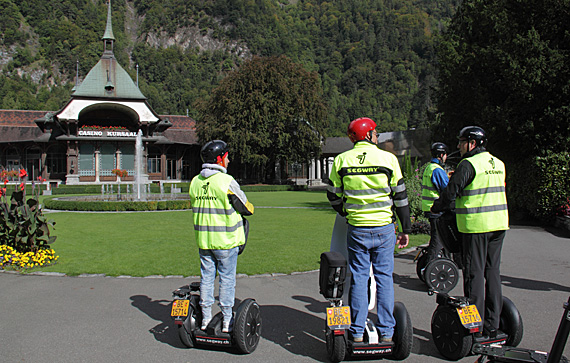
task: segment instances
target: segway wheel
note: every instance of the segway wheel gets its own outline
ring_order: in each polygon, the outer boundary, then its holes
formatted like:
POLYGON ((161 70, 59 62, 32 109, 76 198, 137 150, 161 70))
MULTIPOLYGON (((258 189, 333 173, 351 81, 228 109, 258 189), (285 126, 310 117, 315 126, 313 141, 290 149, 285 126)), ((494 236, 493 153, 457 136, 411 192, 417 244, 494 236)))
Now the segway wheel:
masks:
POLYGON ((184 345, 189 348, 194 348, 196 342, 195 339, 194 330, 196 326, 196 322, 198 317, 198 313, 192 304, 190 304, 188 312, 188 316, 183 324, 178 326, 178 333, 181 340, 184 345))
POLYGON ((431 327, 432 337, 438 351, 447 359, 452 360, 458 360, 466 356, 470 351, 473 341, 472 336, 462 325, 456 311, 453 307, 445 305, 439 305, 432 316, 431 327))
POLYGON ((395 302, 394 309, 394 316, 396 323, 393 339, 394 343, 394 348, 392 354, 392 358, 395 360, 405 360, 411 353, 413 342, 413 329, 410 316, 404 304, 400 302, 395 302))
POLYGON ((334 333, 327 325, 325 334, 326 336, 326 341, 327 353, 328 357, 331 362, 336 363, 343 361, 345 358, 347 350, 346 340, 344 335, 334 335, 334 333))
POLYGON ((424 273, 422 273, 422 269, 424 269, 428 263, 428 260, 427 249, 424 248, 420 253, 420 257, 417 259, 416 270, 417 275, 419 279, 423 282, 425 282, 425 280, 424 273))
POLYGON ((452 290, 457 284, 459 280, 459 271, 456 264, 452 260, 445 258, 438 258, 428 263, 424 273, 425 277, 425 281, 429 288, 437 292, 446 293, 452 290))
POLYGON ((243 353, 247 354, 251 353, 256 349, 260 339, 261 333, 261 328, 262 320, 259 306, 254 299, 245 299, 240 305, 237 312, 233 330, 235 339, 239 350, 243 353))
POLYGON ((508 335, 508 338, 506 342, 506 346, 517 347, 522 340, 523 336, 523 323, 522 318, 518 310, 514 304, 511 300, 503 296, 503 300, 502 309, 500 317, 500 324, 499 329, 508 335))

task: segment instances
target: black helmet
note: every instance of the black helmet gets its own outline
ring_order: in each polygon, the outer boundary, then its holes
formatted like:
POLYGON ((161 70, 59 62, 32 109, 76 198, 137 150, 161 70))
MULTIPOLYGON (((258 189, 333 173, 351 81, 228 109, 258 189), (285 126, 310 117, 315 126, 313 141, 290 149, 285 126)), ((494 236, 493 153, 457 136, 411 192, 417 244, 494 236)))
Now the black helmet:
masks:
POLYGON ((430 147, 432 157, 438 157, 443 154, 448 154, 448 149, 447 147, 444 143, 438 142, 431 144, 431 149, 430 147))
POLYGON ((477 146, 481 146, 485 144, 487 140, 486 134, 484 130, 480 127, 476 126, 466 126, 459 132, 458 139, 463 139, 468 141, 475 140, 477 141, 477 146))
POLYGON ((214 164, 218 162, 218 157, 221 159, 229 150, 228 145, 224 141, 218 140, 214 140, 207 143, 202 147, 200 152, 201 158, 204 163, 209 163, 214 164))

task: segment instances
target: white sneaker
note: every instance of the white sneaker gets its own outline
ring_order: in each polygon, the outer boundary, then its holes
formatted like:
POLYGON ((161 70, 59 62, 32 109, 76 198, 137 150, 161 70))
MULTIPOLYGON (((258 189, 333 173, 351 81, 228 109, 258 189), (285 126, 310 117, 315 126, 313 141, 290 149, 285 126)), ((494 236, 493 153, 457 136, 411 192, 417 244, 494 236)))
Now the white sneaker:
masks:
POLYGON ((211 319, 203 319, 202 323, 201 330, 204 331, 206 330, 209 323, 210 323, 211 319))
POLYGON ((229 333, 230 329, 230 322, 225 322, 224 320, 222 330, 223 333, 229 333))

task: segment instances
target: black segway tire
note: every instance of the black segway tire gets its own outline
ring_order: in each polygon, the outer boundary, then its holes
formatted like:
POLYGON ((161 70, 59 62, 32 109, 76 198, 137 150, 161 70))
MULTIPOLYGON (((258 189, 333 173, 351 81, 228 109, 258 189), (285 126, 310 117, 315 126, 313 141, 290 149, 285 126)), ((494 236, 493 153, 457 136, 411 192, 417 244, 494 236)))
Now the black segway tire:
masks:
POLYGON ((506 342, 506 346, 517 347, 522 340, 524 331, 522 318, 518 310, 514 304, 511 300, 503 296, 503 300, 502 309, 500 317, 500 322, 499 329, 508 335, 508 338, 506 342))
POLYGON ((450 292, 458 284, 459 278, 459 271, 456 264, 451 259, 445 258, 438 258, 428 263, 425 269, 424 275, 425 277, 425 282, 430 289, 442 293, 450 292))
POLYGON ((420 252, 420 256, 417 260, 416 267, 416 272, 419 279, 423 282, 425 282, 425 280, 424 273, 422 273, 422 269, 424 269, 428 263, 428 256, 425 248, 420 252))
POLYGON ((413 329, 410 316, 404 304, 400 302, 395 302, 394 307, 394 316, 396 323, 393 339, 394 345, 392 356, 393 360, 404 360, 409 357, 412 349, 413 341, 413 329))
POLYGON ((458 316, 457 311, 453 307, 445 305, 439 305, 432 316, 431 326, 432 338, 438 350, 446 359, 455 361, 465 357, 470 352, 473 342, 473 337, 462 325, 458 316))
POLYGON ((247 354, 251 353, 256 349, 260 339, 261 333, 261 328, 262 320, 259 306, 254 299, 247 299, 242 302, 238 308, 233 329, 234 337, 238 348, 242 353, 247 354))
POLYGON ((201 313, 199 305, 199 296, 193 295, 190 299, 190 304, 187 317, 183 324, 178 326, 178 333, 181 340, 184 345, 189 348, 194 348, 196 344, 195 336, 194 331, 195 331, 197 322, 201 320, 201 313))
POLYGON ((343 361, 345 359, 347 351, 347 345, 346 340, 344 335, 334 335, 334 333, 327 325, 325 336, 326 340, 327 356, 331 362, 336 363, 343 361))

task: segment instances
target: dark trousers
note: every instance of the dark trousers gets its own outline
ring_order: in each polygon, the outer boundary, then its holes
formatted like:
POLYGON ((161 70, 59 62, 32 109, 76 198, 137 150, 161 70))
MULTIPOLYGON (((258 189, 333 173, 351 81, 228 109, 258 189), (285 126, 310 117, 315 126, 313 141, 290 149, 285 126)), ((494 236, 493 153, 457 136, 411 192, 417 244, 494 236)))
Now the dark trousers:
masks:
POLYGON ((500 316, 502 308, 502 291, 500 273, 500 264, 503 241, 506 231, 493 231, 495 232, 463 234, 462 245, 463 243, 463 261, 464 293, 476 306, 487 328, 499 329, 500 316))
POLYGON ((424 216, 429 219, 430 227, 430 241, 427 250, 428 261, 435 259, 440 251, 442 250, 443 246, 437 227, 438 219, 441 215, 441 213, 435 214, 428 212, 424 212, 424 216))

